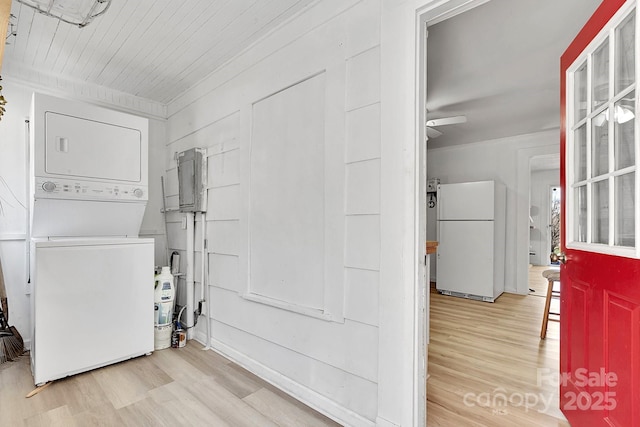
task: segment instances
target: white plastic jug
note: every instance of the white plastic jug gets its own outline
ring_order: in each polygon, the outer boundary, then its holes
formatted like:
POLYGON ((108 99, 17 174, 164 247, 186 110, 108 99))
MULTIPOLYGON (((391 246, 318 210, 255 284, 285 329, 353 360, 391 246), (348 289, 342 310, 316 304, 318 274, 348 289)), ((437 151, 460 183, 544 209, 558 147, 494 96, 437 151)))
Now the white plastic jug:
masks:
POLYGON ((154 306, 155 304, 154 319, 155 325, 161 325, 170 324, 173 320, 173 316, 175 293, 174 278, 170 271, 170 267, 162 267, 161 273, 155 276, 154 306))

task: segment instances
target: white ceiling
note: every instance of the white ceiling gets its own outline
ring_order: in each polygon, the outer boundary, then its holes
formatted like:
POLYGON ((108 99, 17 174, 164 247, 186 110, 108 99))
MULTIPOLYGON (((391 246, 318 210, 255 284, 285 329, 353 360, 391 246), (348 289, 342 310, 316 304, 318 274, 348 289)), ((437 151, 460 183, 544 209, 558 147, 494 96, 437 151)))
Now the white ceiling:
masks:
POLYGON ((106 14, 97 18, 87 26, 81 29, 38 13, 14 0, 11 13, 17 17, 17 36, 10 39, 5 51, 4 63, 14 65, 12 69, 33 70, 70 80, 95 84, 163 103, 169 102, 186 89, 192 86, 243 49, 316 0, 192 0, 187 1, 167 0, 114 0, 106 14))
POLYGON ((602 0, 492 0, 481 6, 429 27, 427 58, 427 109, 429 119, 460 115, 467 115, 468 123, 435 128, 444 134, 428 141, 428 148, 434 148, 483 141, 559 128, 560 57, 602 0))
MULTIPOLYGON (((186 2, 167 0, 114 0, 108 12, 81 29, 40 14, 14 0, 11 11, 17 18, 17 36, 10 39, 5 51, 5 65, 13 65, 12 70, 32 70, 68 80, 98 85, 166 104, 275 27, 317 0, 191 0, 186 2)), ((438 128, 445 134, 428 142, 430 148, 473 142, 558 128, 559 124, 559 57, 601 0, 492 0, 472 10, 429 27, 428 50, 428 101, 429 119, 463 114, 468 117, 468 123, 438 128)))

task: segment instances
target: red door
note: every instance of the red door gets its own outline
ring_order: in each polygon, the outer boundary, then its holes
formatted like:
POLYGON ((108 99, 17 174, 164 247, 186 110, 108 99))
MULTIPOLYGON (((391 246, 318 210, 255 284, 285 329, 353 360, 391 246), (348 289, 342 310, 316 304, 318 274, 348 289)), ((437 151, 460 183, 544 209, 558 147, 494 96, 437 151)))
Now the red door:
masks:
POLYGON ((561 131, 562 219, 562 247, 565 259, 561 267, 560 407, 572 426, 640 426, 640 206, 638 202, 640 183, 637 168, 640 151, 638 141, 640 121, 636 118, 638 61, 636 1, 604 0, 600 6, 563 55, 561 61, 561 95, 562 127, 561 131))

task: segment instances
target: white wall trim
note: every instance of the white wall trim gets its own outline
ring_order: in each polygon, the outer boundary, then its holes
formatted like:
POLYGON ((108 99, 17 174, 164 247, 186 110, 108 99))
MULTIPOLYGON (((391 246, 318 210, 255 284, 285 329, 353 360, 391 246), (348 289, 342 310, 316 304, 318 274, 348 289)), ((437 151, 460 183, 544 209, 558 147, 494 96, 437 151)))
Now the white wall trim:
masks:
POLYGON ((52 75, 40 70, 36 70, 14 63, 6 62, 3 75, 11 80, 12 84, 18 84, 45 94, 66 98, 76 99, 112 109, 158 120, 167 120, 167 108, 166 104, 111 89, 107 87, 70 79, 66 77, 52 75))
POLYGON ((19 233, 17 234, 12 234, 6 233, 8 234, 0 234, 0 241, 22 241, 26 240, 26 234, 19 233))
MULTIPOLYGON (((424 426, 426 415, 424 369, 420 365, 426 363, 426 347, 422 338, 424 325, 429 312, 428 307, 421 311, 421 294, 425 287, 428 270, 423 265, 426 235, 423 231, 425 224, 423 189, 426 172, 422 123, 424 72, 424 28, 427 21, 435 18, 434 14, 455 13, 461 2, 453 0, 382 0, 381 47, 381 232, 380 301, 385 301, 380 306, 378 388, 378 422, 382 425, 393 425, 389 420, 403 426, 424 426)), ((463 0, 469 5, 481 2, 463 0)))
POLYGON ((490 0, 445 0, 444 4, 442 5, 432 7, 430 11, 425 15, 429 26, 434 25, 438 23, 463 13, 483 4, 488 2, 490 0))
MULTIPOLYGON (((335 421, 345 425, 356 427, 372 427, 377 425, 352 411, 351 411, 322 395, 310 389, 267 367, 217 340, 212 338, 211 341, 211 350, 212 350, 246 369, 298 400, 335 421)), ((206 336, 199 330, 195 337, 197 341, 206 346, 206 336)))
POLYGON ((418 322, 423 322, 428 312, 417 311, 416 306, 420 292, 420 259, 418 245, 419 235, 419 178, 421 174, 419 163, 420 145, 418 91, 421 28, 420 7, 430 1, 382 0, 381 33, 381 233, 380 290, 379 356, 378 375, 378 421, 382 423, 387 420, 402 426, 418 426, 423 424, 422 416, 426 400, 422 399, 426 382, 419 378, 418 368, 426 351, 425 347, 420 348, 418 322))
POLYGON ((378 417, 376 420, 376 426, 379 427, 402 427, 397 424, 395 424, 381 417, 378 417))
POLYGON ((430 260, 426 252, 427 230, 427 196, 426 192, 427 170, 427 144, 428 138, 424 124, 426 120, 427 82, 427 27, 428 23, 424 13, 416 11, 416 55, 415 86, 416 119, 414 124, 416 137, 415 170, 415 187, 417 192, 414 196, 415 211, 414 254, 416 261, 414 281, 415 285, 414 300, 414 401, 418 403, 414 405, 413 412, 414 424, 421 425, 426 425, 426 404, 419 404, 427 401, 427 391, 426 386, 427 374, 429 333, 430 323, 429 318, 430 290, 430 260))
POLYGON ((266 297, 249 291, 241 294, 244 299, 258 303, 267 305, 300 314, 326 321, 334 321, 340 323, 344 323, 344 318, 333 314, 323 309, 317 309, 303 306, 288 302, 266 297))

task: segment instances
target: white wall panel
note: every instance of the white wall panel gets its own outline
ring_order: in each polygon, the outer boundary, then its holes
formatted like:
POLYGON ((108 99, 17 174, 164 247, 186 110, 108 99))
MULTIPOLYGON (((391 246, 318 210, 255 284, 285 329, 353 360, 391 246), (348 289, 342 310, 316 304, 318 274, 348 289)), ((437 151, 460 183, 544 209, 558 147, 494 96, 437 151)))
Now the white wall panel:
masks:
POLYGON ((352 262, 355 267, 376 270, 380 263, 380 77, 380 0, 340 2, 323 0, 228 63, 168 107, 171 112, 167 129, 171 143, 167 147, 167 156, 191 146, 207 146, 209 198, 207 232, 210 272, 209 290, 212 307, 212 336, 215 346, 258 370, 260 376, 276 371, 275 385, 316 396, 310 403, 344 419, 350 425, 370 425, 376 416, 378 364, 377 291, 379 285, 375 270, 345 273, 345 263, 352 262), (250 271, 258 262, 276 272, 295 272, 285 279, 298 294, 248 284, 267 278, 263 271, 250 271), (306 83, 322 81, 314 90, 295 92, 306 83), (345 304, 349 304, 352 320, 344 318, 345 304), (260 253, 254 252, 256 241, 264 245, 260 253), (375 214, 345 217, 346 212, 375 214), (304 212, 313 214, 315 221, 308 222, 304 212), (290 96, 288 102, 270 102, 290 96))
MULTIPOLYGON (((196 146, 200 145, 198 144, 200 133, 198 130, 177 139, 171 140, 167 140, 166 143, 167 146, 173 146, 173 152, 182 151, 190 147, 196 146)), ((175 159, 172 155, 166 159, 168 163, 167 167, 170 168, 175 166, 175 159)))
POLYGON ((173 210, 177 210, 179 206, 179 197, 177 193, 174 195, 167 195, 166 198, 166 207, 168 212, 170 212, 173 210))
POLYGON ((177 196, 179 193, 179 183, 178 178, 177 167, 174 161, 174 166, 166 171, 164 175, 164 186, 165 196, 169 197, 170 196, 177 196))
POLYGON ((148 185, 149 196, 140 231, 141 237, 151 237, 155 239, 155 265, 166 264, 165 248, 164 219, 162 212, 162 202, 161 177, 164 173, 165 139, 166 131, 165 122, 151 119, 149 122, 149 163, 148 168, 149 172, 148 185))
POLYGON ((213 253, 209 253, 210 276, 209 285, 237 292, 242 292, 245 288, 241 285, 239 275, 240 277, 238 256, 232 255, 228 255, 213 253))
POLYGON ((365 270, 354 268, 345 268, 345 318, 375 326, 378 326, 379 288, 379 272, 372 270, 365 270))
MULTIPOLYGON (((219 348, 224 354, 229 342, 234 343, 232 348, 242 359, 240 363, 248 367, 257 368, 267 373, 273 382, 278 382, 280 376, 284 376, 289 380, 300 385, 333 401, 344 408, 345 418, 349 416, 347 425, 355 427, 364 426, 374 426, 369 420, 375 419, 377 394, 377 388, 375 383, 353 375, 345 371, 326 364, 272 343, 259 337, 234 328, 223 323, 212 320, 212 332, 214 339, 214 348, 219 348)), ((311 399, 306 402, 312 405, 317 405, 318 399, 311 399)), ((300 391, 297 387, 296 392, 300 391)))
POLYGON ((371 160, 353 163, 346 165, 347 174, 346 205, 346 212, 348 215, 359 214, 378 214, 380 211, 380 163, 379 159, 371 160))
POLYGON ((356 215, 346 217, 345 266, 350 267, 374 270, 380 269, 380 219, 379 215, 356 215))
POLYGON ((30 345, 31 337, 30 297, 24 293, 27 289, 26 255, 26 244, 23 239, 17 240, 4 240, 0 239, 0 259, 3 271, 9 309, 9 324, 15 327, 22 336, 27 347, 30 345))
POLYGON ((347 112, 348 111, 380 101, 380 51, 379 47, 375 47, 347 60, 347 82, 346 105, 347 112))
POLYGON ((186 234, 182 228, 180 222, 168 222, 167 227, 169 246, 170 250, 186 250, 186 234))
POLYGON ((238 220, 227 220, 225 221, 207 221, 207 237, 209 244, 209 251, 222 254, 233 255, 239 255, 239 247, 243 244, 240 240, 240 225, 238 220))
POLYGON ((223 289, 212 288, 212 317, 241 330, 248 331, 264 339, 297 352, 303 352, 308 356, 374 382, 377 376, 377 357, 368 353, 368 349, 377 344, 377 328, 362 323, 347 321, 343 324, 335 322, 324 322, 308 316, 284 310, 275 310, 268 305, 257 303, 247 303, 237 298, 236 294, 223 289), (265 322, 260 319, 270 318, 270 322, 265 322))
POLYGON ((27 183, 28 163, 27 157, 28 137, 26 132, 25 121, 29 116, 31 97, 31 90, 20 86, 15 86, 10 79, 5 79, 0 83, 3 87, 3 95, 9 102, 6 107, 6 112, 2 117, 0 124, 2 147, 2 152, 0 156, 0 234, 26 234, 26 209, 28 197, 27 183))
POLYGON ((354 56, 359 53, 379 45, 380 35, 380 11, 381 8, 379 0, 364 0, 355 6, 349 12, 346 25, 346 45, 345 54, 347 58, 354 56))
POLYGON ((240 152, 234 139, 228 143, 224 143, 211 147, 208 151, 208 186, 213 188, 231 185, 240 183, 240 167, 239 160, 240 152), (226 149, 228 145, 236 148, 227 149, 229 151, 219 151, 226 149))
POLYGON ((239 219, 240 199, 240 185, 229 185, 231 186, 211 188, 208 190, 207 209, 207 220, 224 220, 239 219))
POLYGON ((348 163, 376 158, 380 158, 380 104, 377 103, 349 111, 346 115, 346 138, 347 136, 345 160, 348 163))
POLYGON ((250 292, 296 305, 319 309, 323 307, 324 269, 324 207, 325 203, 324 146, 325 75, 322 73, 274 94, 252 105, 250 216, 250 292))
POLYGON ((236 110, 221 118, 205 126, 198 130, 197 134, 199 138, 197 142, 202 146, 215 147, 210 154, 221 153, 237 147, 237 139, 240 128, 240 112, 236 110))
MULTIPOLYGON (((195 146, 200 147, 217 147, 211 154, 219 153, 233 148, 234 141, 237 137, 239 129, 239 111, 235 111, 212 122, 208 121, 202 123, 199 127, 192 129, 189 133, 182 135, 172 132, 172 139, 168 143, 175 144, 179 144, 183 146, 191 147, 195 146)), ((176 122, 169 121, 169 129, 171 132, 176 125, 176 122)))

